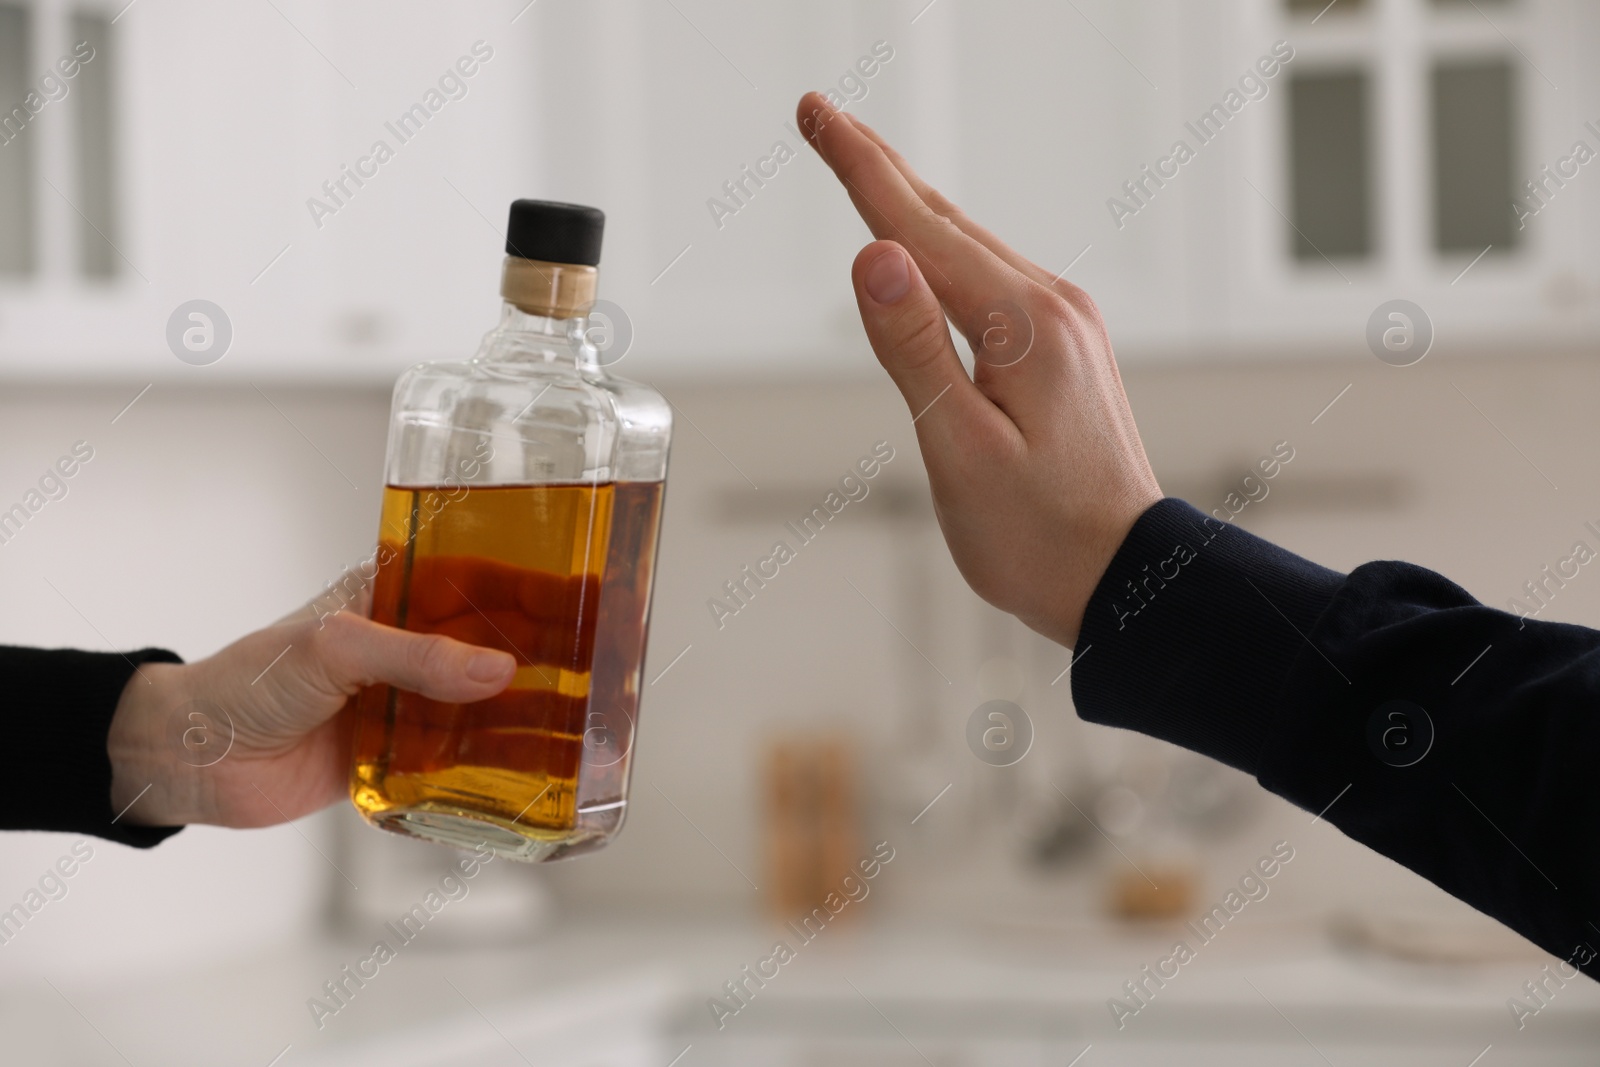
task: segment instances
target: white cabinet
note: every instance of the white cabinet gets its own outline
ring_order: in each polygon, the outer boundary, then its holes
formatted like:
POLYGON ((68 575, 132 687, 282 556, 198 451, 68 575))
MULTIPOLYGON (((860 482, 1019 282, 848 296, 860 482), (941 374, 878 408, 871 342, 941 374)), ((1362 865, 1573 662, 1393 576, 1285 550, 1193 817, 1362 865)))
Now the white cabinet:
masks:
MULTIPOLYGON (((624 373, 776 372, 869 366, 849 286, 848 263, 868 234, 791 124, 795 101, 805 88, 837 88, 945 190, 1028 255, 1086 285, 1104 308, 1125 359, 1359 352, 1368 314, 1382 301, 1404 296, 1426 307, 1451 345, 1571 346, 1600 339, 1600 245, 1585 238, 1600 220, 1600 164, 1582 169, 1508 256, 1431 252, 1428 70, 1440 56, 1502 56, 1514 71, 1515 167, 1519 185, 1584 141, 1600 146, 1574 101, 1596 99, 1600 72, 1583 58, 1600 40, 1600 13, 1578 0, 1461 5, 1405 0, 1344 4, 1320 18, 1287 14, 1287 0, 1083 0, 1066 6, 1030 0, 745 4, 730 0, 618 0, 604 5, 379 3, 219 5, 168 0, 104 6, 116 86, 112 151, 117 277, 84 279, 70 252, 78 231, 74 98, 52 105, 32 127, 37 270, 0 279, 0 375, 387 380, 415 359, 466 356, 493 319, 505 207, 518 195, 592 202, 610 214, 601 294, 627 310, 637 338, 624 373), (1295 72, 1354 63, 1368 72, 1375 250, 1364 261, 1293 258, 1286 72, 1203 147, 1188 130, 1282 39, 1296 48, 1295 72), (201 297, 220 305, 233 323, 233 349, 215 366, 189 368, 168 352, 166 321, 178 304, 201 297), (1163 164, 1180 138, 1193 142, 1193 160, 1163 164), (1144 167, 1177 168, 1156 183, 1144 167), (1117 198, 1139 209, 1117 218, 1117 198)), ((35 13, 24 83, 71 44, 65 0, 9 0, 35 13)))
MULTIPOLYGON (((494 316, 503 211, 512 184, 524 189, 533 138, 517 120, 530 94, 527 23, 423 4, 327 6, 289 1, 245 7, 174 0, 131 5, 117 17, 105 58, 117 75, 114 148, 119 270, 111 280, 87 280, 58 249, 73 240, 73 206, 57 204, 34 220, 37 239, 46 252, 32 276, 0 280, 0 371, 14 375, 142 377, 387 378, 418 357, 468 354, 494 316), (232 323, 233 345, 221 362, 197 371, 174 359, 166 338, 167 319, 179 304, 198 297, 219 305, 232 323), (333 208, 331 216, 311 209, 315 201, 333 208)), ((36 176, 45 206, 73 169, 71 96, 26 132, 63 149, 41 154, 36 176)), ((34 67, 54 53, 56 4, 37 4, 34 67)))
MULTIPOLYGON (((1293 15, 1288 0, 1159 0, 1135 5, 1089 0, 1051 10, 1015 0, 977 7, 952 5, 963 56, 995 57, 991 62, 960 62, 960 122, 951 129, 971 146, 951 169, 972 212, 1040 262, 1058 270, 1090 247, 1070 276, 1091 290, 1108 319, 1122 358, 1288 358, 1364 352, 1366 320, 1381 303, 1401 297, 1419 303, 1433 318, 1442 345, 1506 355, 1594 343, 1600 333, 1600 162, 1584 167, 1518 237, 1516 250, 1436 252, 1432 77, 1436 64, 1503 61, 1511 78, 1511 184, 1518 189, 1584 142, 1600 153, 1600 110, 1577 106, 1600 91, 1600 72, 1583 57, 1600 37, 1600 10, 1568 0, 1465 4, 1402 0, 1310 5, 1293 15), (1295 258, 1290 113, 1293 81, 1303 74, 1358 71, 1364 80, 1372 249, 1368 255, 1295 258), (1240 84, 1283 41, 1295 56, 1272 77, 1240 84), (1220 131, 1199 122, 1226 101, 1220 131), (1194 158, 1164 164, 1180 139, 1194 158)), ((1468 142, 1492 136, 1492 118, 1484 114, 1468 142)))
POLYGON ((1398 298, 1414 301, 1430 315, 1442 349, 1457 354, 1473 351, 1511 358, 1600 339, 1600 246, 1592 238, 1600 218, 1600 165, 1576 175, 1536 218, 1520 212, 1513 198, 1528 202, 1526 187, 1582 140, 1600 153, 1599 112, 1574 106, 1573 100, 1593 100, 1600 81, 1584 53, 1600 36, 1600 14, 1592 5, 1562 0, 1467 4, 1422 0, 1375 0, 1353 17, 1290 18, 1273 2, 1246 3, 1226 31, 1237 39, 1291 41, 1299 74, 1359 70, 1367 84, 1368 148, 1372 178, 1372 252, 1366 258, 1294 259, 1284 213, 1291 211, 1289 93, 1274 91, 1242 136, 1215 193, 1222 211, 1200 213, 1214 258, 1194 275, 1204 281, 1224 335, 1281 351, 1363 350, 1367 318, 1379 304, 1398 298), (1451 107, 1437 81, 1462 68, 1492 77, 1501 70, 1508 87, 1504 130, 1493 106, 1477 106, 1451 136, 1472 155, 1494 154, 1493 142, 1508 138, 1510 196, 1498 197, 1504 232, 1445 250, 1449 189, 1471 181, 1437 144, 1451 107))

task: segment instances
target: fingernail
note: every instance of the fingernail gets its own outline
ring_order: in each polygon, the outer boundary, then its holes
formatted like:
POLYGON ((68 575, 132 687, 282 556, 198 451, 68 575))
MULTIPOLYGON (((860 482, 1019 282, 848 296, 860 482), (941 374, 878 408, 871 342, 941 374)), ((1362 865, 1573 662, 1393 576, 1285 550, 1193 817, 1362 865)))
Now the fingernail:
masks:
POLYGON ((831 108, 824 103, 821 107, 814 108, 811 114, 802 121, 804 131, 808 138, 815 144, 820 133, 835 114, 831 108))
POLYGON ((514 669, 514 660, 507 653, 488 651, 474 654, 467 662, 466 673, 471 680, 484 683, 495 682, 505 679, 514 669))
POLYGON ((904 296, 911 285, 905 254, 898 248, 885 251, 872 261, 865 274, 864 285, 869 295, 879 304, 892 304, 904 296))

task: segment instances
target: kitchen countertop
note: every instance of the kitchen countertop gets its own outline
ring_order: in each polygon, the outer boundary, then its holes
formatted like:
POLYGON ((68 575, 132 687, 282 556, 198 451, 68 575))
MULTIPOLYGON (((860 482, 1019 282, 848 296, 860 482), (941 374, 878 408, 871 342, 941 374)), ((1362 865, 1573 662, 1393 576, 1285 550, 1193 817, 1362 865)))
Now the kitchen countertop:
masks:
POLYGON ((1533 956, 1474 966, 1424 966, 1341 951, 1317 921, 1263 921, 1221 933, 1118 1027, 1107 1000, 1128 997, 1123 987, 1171 951, 1172 931, 1125 932, 1101 923, 1057 927, 855 924, 839 919, 807 942, 779 924, 663 918, 558 924, 538 939, 506 945, 464 944, 444 929, 423 931, 318 1028, 306 1003, 346 966, 368 954, 374 937, 329 936, 207 969, 124 984, 14 982, 0 989, 0 1022, 10 1062, 37 1064, 238 1064, 361 1063, 371 1041, 456 1048, 479 1038, 504 1052, 592 1035, 633 1042, 643 1060, 694 1044, 714 1061, 718 1048, 819 1039, 900 1040, 916 1049, 1017 1039, 1134 1049, 1151 1042, 1227 1046, 1253 1043, 1333 1052, 1348 1043, 1469 1049, 1516 1047, 1520 1062, 1580 1062, 1536 1057, 1600 1047, 1600 984, 1570 979, 1520 1030, 1508 1004, 1549 960, 1533 956), (787 962, 762 964, 767 977, 743 1007, 724 986, 771 956, 780 938, 794 953, 787 962), (717 1027, 712 997, 728 1008, 717 1027))

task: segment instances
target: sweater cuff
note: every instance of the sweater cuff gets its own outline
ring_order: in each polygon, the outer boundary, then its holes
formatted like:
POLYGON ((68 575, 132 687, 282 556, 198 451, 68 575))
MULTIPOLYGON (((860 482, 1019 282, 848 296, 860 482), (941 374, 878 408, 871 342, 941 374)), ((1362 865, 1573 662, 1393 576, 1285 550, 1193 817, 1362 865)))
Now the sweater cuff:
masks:
POLYGON ((1083 618, 1072 676, 1073 700, 1083 719, 1142 732, 1209 756, 1254 776, 1287 678, 1301 655, 1317 655, 1306 639, 1344 581, 1344 575, 1312 563, 1171 497, 1155 504, 1138 519, 1091 596, 1083 618))
POLYGON ((181 657, 163 649, 147 649, 123 654, 17 648, 4 651, 5 679, 10 689, 6 727, 13 756, 27 767, 27 773, 8 785, 0 781, 0 828, 88 834, 134 847, 149 848, 178 832, 181 827, 152 827, 129 824, 111 806, 112 768, 107 745, 110 725, 123 691, 138 667, 146 663, 182 663, 181 657))

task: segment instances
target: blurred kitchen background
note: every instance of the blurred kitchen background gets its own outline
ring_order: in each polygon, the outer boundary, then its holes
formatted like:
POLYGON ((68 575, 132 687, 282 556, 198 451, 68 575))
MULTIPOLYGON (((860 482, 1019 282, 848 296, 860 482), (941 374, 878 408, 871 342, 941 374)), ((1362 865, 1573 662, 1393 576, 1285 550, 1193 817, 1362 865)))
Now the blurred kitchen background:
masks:
MULTIPOLYGON (((1600 305, 1600 9, 1585 0, 842 0, 753 5, 724 0, 510 0, 469 4, 6 0, 0 13, 0 509, 23 500, 54 460, 87 441, 94 458, 0 547, 0 642, 99 649, 165 646, 195 660, 316 597, 374 543, 390 385, 415 360, 466 358, 495 320, 505 207, 525 195, 595 204, 609 215, 600 290, 612 307, 615 371, 662 389, 678 415, 628 829, 601 854, 540 868, 493 864, 319 1028, 308 1005, 437 882, 451 853, 369 831, 347 806, 268 831, 191 828, 148 854, 105 843, 0 952, 0 1059, 33 1065, 858 1064, 1592 1064, 1600 995, 1539 952, 1239 775, 1158 743, 1079 722, 1069 696, 1071 655, 982 604, 955 574, 933 520, 909 412, 876 367, 853 306, 848 264, 869 235, 790 124, 801 91, 832 88, 977 219, 1100 302, 1162 487, 1210 511, 1281 441, 1295 456, 1238 522, 1333 568, 1396 557, 1438 569, 1497 607, 1598 534, 1600 305), (721 627, 707 605, 880 440, 895 452, 870 492, 721 627), (1269 887, 1160 989, 1142 976, 1278 842, 1294 850, 1269 887), (813 942, 795 936, 794 884, 833 885, 881 841, 894 857, 813 942), (231 338, 223 359, 195 367, 168 347, 169 317, 196 298, 221 308, 231 338), (967 740, 975 711, 1008 700, 1025 755, 1006 767, 967 740), (1430 345, 1419 363, 1369 344, 1369 319, 1394 299, 1430 345), (796 816, 779 779, 812 752, 838 785, 796 816), (433 89, 439 104, 403 144, 386 128, 433 89), (764 985, 751 979, 781 937, 797 951, 764 985), (1137 1008, 1126 982, 1156 991, 1119 1029, 1112 998, 1137 1008), (794 856, 801 840, 823 840, 838 869, 794 856), (1263 79, 1257 64, 1281 41, 1294 57, 1263 79), (380 138, 394 157, 360 164, 380 138), (1195 158, 1163 165, 1182 138, 1195 158)), ((19 901, 75 839, 14 833, 0 837, 0 908, 19 901)), ((1600 577, 1581 571, 1541 614, 1593 625, 1600 617, 1600 577)))

